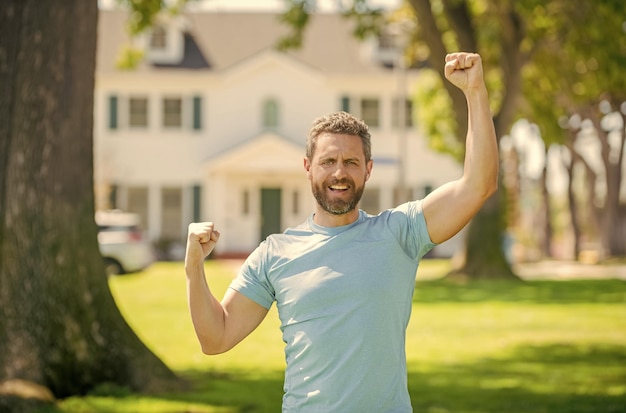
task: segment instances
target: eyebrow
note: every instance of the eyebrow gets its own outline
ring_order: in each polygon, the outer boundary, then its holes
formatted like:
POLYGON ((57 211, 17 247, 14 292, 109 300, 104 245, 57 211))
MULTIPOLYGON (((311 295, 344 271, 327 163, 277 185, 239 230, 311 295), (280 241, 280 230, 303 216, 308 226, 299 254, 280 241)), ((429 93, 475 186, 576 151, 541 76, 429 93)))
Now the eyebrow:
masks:
MULTIPOLYGON (((338 157, 331 155, 327 156, 318 158, 320 163, 328 161, 337 161, 338 157)), ((343 159, 343 163, 350 162, 361 163, 360 159, 357 157, 348 157, 343 159)))

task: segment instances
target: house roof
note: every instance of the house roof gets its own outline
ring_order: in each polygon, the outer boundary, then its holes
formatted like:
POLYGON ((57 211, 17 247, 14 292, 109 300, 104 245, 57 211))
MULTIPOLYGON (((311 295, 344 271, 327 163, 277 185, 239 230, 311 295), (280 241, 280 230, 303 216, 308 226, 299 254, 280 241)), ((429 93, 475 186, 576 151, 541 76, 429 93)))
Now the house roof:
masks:
MULTIPOLYGON (((279 21, 280 14, 273 13, 229 12, 209 12, 205 11, 184 13, 186 32, 186 50, 194 54, 193 58, 194 65, 181 65, 180 68, 213 71, 223 71, 240 62, 269 49, 274 49, 280 37, 289 33, 289 27, 279 21)), ((349 74, 372 73, 388 71, 364 52, 364 44, 352 35, 354 22, 337 14, 315 14, 311 16, 302 47, 297 50, 285 52, 285 54, 325 73, 349 74)), ((131 39, 126 30, 127 12, 122 10, 101 10, 99 16, 98 55, 97 68, 100 73, 116 71, 115 64, 118 54, 125 45, 131 44, 131 39)), ((146 71, 171 70, 172 66, 156 66, 144 61, 135 70, 146 71)))
POLYGON ((206 160, 205 164, 210 171, 235 171, 239 173, 261 173, 266 172, 279 173, 303 173, 302 160, 304 156, 304 147, 274 133, 268 132, 233 147, 206 160))

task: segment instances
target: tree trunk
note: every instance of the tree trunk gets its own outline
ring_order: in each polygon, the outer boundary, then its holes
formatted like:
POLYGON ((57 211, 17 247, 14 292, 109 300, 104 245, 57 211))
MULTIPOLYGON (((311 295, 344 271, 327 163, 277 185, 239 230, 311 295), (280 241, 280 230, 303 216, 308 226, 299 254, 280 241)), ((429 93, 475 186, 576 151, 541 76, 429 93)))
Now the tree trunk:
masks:
POLYGON ((137 390, 156 390, 179 383, 172 372, 143 345, 123 319, 108 288, 98 247, 94 212, 92 140, 93 122, 93 99, 97 18, 97 0, 68 0, 62 4, 47 0, 8 0, 0 5, 0 199, 0 410, 27 411, 37 402, 23 399, 24 387, 33 390, 32 398, 46 401, 87 392, 100 383, 111 382, 137 390))
MULTIPOLYGON (((609 133, 602 128, 600 117, 594 112, 590 111, 592 114, 591 118, 595 128, 601 148, 601 157, 604 168, 606 179, 606 198, 602 208, 601 239, 606 254, 610 256, 621 256, 626 254, 626 235, 621 231, 620 220, 620 193, 622 181, 622 175, 624 155, 626 144, 626 138, 621 132, 621 138, 617 152, 617 156, 610 156, 613 151, 609 142, 609 133)), ((626 121, 626 116, 622 115, 622 122, 626 121)))
POLYGON ((504 224, 501 212, 501 200, 504 196, 503 190, 499 189, 486 203, 469 224, 467 233, 465 255, 461 266, 450 274, 454 278, 460 277, 475 279, 519 279, 513 272, 510 265, 506 259, 502 247, 502 237, 504 233, 504 224), (498 239, 496 243, 488 241, 498 239))
MULTIPOLYGON (((575 259, 578 259, 580 252, 580 241, 582 233, 579 222, 580 223, 578 203, 577 204, 574 188, 574 168, 577 161, 580 161, 580 157, 573 148, 573 141, 569 141, 564 148, 569 151, 569 161, 564 163, 568 177, 567 194, 570 216, 570 221, 573 234, 573 255, 575 259)), ((575 134, 570 133, 570 139, 575 139, 575 134)))
POLYGON ((543 206, 541 213, 542 214, 543 232, 540 242, 542 255, 544 257, 552 257, 552 242, 554 230, 552 224, 552 207, 550 193, 548 189, 548 148, 546 151, 546 161, 542 170, 541 183, 542 187, 541 190, 541 194, 543 206))

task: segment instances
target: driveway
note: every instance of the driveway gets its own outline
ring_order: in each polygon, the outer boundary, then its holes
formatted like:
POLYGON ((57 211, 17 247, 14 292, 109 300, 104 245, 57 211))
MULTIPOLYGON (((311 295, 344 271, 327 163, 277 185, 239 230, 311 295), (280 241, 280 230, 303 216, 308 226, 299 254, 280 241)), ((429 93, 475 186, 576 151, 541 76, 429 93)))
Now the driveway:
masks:
POLYGON ((538 262, 517 264, 514 267, 515 272, 521 277, 528 280, 537 279, 550 279, 555 280, 578 279, 619 279, 626 280, 626 264, 586 264, 574 261, 543 260, 538 262))

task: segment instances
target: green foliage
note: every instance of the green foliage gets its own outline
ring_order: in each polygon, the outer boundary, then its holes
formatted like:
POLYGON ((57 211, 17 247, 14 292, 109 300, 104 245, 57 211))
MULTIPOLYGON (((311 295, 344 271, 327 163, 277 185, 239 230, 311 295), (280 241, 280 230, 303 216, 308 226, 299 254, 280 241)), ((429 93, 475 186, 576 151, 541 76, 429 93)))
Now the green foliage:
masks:
POLYGON ((127 23, 128 25, 129 32, 133 34, 137 34, 142 32, 153 25, 154 18, 165 6, 163 0, 118 0, 119 3, 128 7, 132 11, 127 23))
POLYGON ((304 0, 295 0, 290 2, 288 9, 280 16, 279 20, 283 23, 289 26, 292 30, 290 34, 279 39, 277 45, 277 49, 283 51, 300 48, 302 44, 306 27, 309 21, 309 15, 310 13, 308 1, 304 0))
POLYGON ((173 1, 159 0, 116 0, 121 4, 127 7, 132 12, 128 21, 128 30, 133 35, 139 34, 153 26, 156 17, 162 12, 166 12, 173 15, 181 12, 185 4, 194 0, 177 0, 173 1))
POLYGON ((608 99, 618 105, 626 99, 626 77, 623 73, 626 62, 626 37, 624 33, 624 5, 621 1, 573 2, 562 0, 535 5, 528 13, 527 21, 531 22, 529 40, 533 49, 533 59, 524 72, 524 90, 525 102, 520 115, 528 117, 540 126, 544 140, 548 143, 562 143, 565 136, 558 124, 559 118, 590 109, 596 110, 599 100, 608 99))
POLYGON ((352 5, 343 11, 343 15, 347 18, 353 19, 356 23, 353 35, 358 39, 363 40, 373 36, 378 36, 384 23, 385 19, 382 9, 372 8, 363 0, 355 0, 352 5))
POLYGON ((120 51, 116 60, 116 68, 123 70, 133 70, 143 60, 144 56, 144 51, 140 49, 131 46, 126 44, 120 51))
POLYGON ((430 148, 439 152, 446 153, 452 155, 456 160, 461 161, 464 153, 464 146, 457 140, 456 135, 457 127, 453 113, 451 99, 443 87, 441 78, 438 74, 431 70, 426 70, 421 73, 419 83, 414 95, 415 100, 420 103, 416 105, 415 114, 418 123, 421 127, 424 135, 428 137, 428 143, 430 148))
MULTIPOLYGON (((127 29, 132 38, 150 29, 155 23, 155 21, 160 14, 165 13, 171 15, 179 14, 187 3, 195 0, 177 0, 173 1, 157 0, 116 0, 119 4, 125 6, 130 11, 130 15, 127 21, 127 29)), ((116 68, 123 70, 134 70, 144 58, 144 51, 131 45, 126 45, 119 51, 116 63, 116 68)))
MULTIPOLYGON (((285 12, 281 14, 279 20, 292 30, 289 34, 280 38, 277 43, 277 49, 283 51, 301 48, 307 26, 309 22, 310 16, 315 10, 311 2, 307 0, 285 0, 287 7, 285 12)), ((347 7, 343 7, 341 12, 344 17, 352 19, 355 23, 353 34, 356 38, 363 40, 370 36, 379 34, 384 21, 383 10, 370 6, 367 0, 353 0, 347 7)), ((345 5, 342 2, 340 6, 345 5)))

